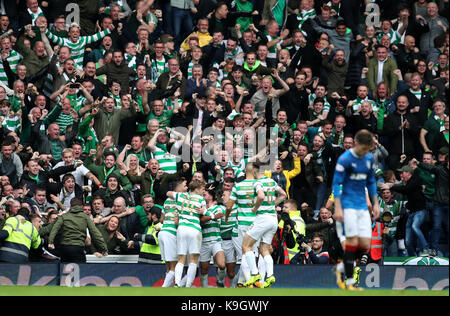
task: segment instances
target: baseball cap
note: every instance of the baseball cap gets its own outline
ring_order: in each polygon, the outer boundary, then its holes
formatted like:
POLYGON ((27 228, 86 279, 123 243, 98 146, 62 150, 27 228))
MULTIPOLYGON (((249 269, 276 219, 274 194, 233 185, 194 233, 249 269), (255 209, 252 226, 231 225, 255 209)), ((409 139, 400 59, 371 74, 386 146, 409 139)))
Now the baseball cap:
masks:
POLYGON ((165 34, 161 36, 160 39, 165 45, 166 43, 174 41, 174 38, 169 34, 165 34))
POLYGON ((108 147, 106 148, 105 148, 103 153, 103 157, 107 157, 105 156, 110 155, 113 154, 117 159, 117 151, 112 147, 108 147))
POLYGON ((414 169, 411 167, 407 165, 404 166, 396 171, 403 172, 407 172, 414 173, 414 169))
POLYGON ((70 24, 70 28, 76 27, 77 28, 81 29, 80 25, 78 23, 74 22, 70 24))
POLYGON ((439 154, 443 154, 444 155, 449 153, 449 147, 445 146, 443 147, 441 147, 439 151, 439 154))

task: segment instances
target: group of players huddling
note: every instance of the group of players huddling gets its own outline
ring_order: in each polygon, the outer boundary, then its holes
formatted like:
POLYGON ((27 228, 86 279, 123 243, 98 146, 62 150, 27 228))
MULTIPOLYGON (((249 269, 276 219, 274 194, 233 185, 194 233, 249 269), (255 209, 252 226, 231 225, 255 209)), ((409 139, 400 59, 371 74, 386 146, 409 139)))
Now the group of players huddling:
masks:
MULTIPOLYGON (((276 182, 264 175, 263 164, 258 161, 247 163, 245 170, 246 179, 235 184, 231 192, 209 188, 201 178, 194 178, 187 187, 186 180, 180 180, 174 184, 174 191, 166 193, 168 198, 164 205, 164 222, 158 237, 162 258, 166 263, 167 270, 163 287, 191 287, 197 274, 198 263, 200 263, 201 287, 208 287, 208 275, 209 265, 212 257, 217 267, 217 287, 224 287, 226 274, 231 287, 246 287, 269 288, 275 281, 271 244, 278 227, 276 207, 286 199, 287 193, 278 186, 276 182), (239 275, 235 276, 235 265, 240 260, 239 275), (189 263, 184 279, 183 272, 188 259, 189 263)), ((343 259, 333 270, 336 275, 338 285, 341 289, 360 290, 355 283, 354 268, 360 254, 366 253, 370 247, 372 218, 377 219, 380 213, 378 204, 376 183, 373 165, 375 161, 369 152, 373 141, 371 132, 362 129, 355 136, 355 147, 344 153, 338 160, 333 181, 333 191, 335 207, 334 217, 337 222, 337 229, 344 251, 343 259), (368 212, 367 192, 373 206, 372 214, 368 212)))

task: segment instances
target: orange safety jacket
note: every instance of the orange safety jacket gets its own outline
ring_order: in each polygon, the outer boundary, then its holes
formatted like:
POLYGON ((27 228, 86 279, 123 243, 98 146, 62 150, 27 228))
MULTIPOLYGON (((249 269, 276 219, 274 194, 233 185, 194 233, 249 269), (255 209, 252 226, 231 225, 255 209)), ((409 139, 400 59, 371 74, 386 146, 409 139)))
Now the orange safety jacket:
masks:
POLYGON ((370 255, 372 259, 372 260, 377 261, 381 259, 382 259, 382 254, 383 240, 382 235, 383 237, 383 224, 379 222, 375 222, 375 224, 372 229, 372 235, 370 251, 370 255))

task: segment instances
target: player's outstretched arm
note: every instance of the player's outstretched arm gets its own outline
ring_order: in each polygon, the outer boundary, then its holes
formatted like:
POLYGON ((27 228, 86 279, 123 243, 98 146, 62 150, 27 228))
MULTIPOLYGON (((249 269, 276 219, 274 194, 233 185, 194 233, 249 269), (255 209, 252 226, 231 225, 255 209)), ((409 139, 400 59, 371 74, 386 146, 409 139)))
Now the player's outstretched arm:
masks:
POLYGON ((279 205, 281 203, 287 198, 287 194, 282 188, 278 188, 277 192, 278 194, 278 196, 276 200, 275 201, 275 205, 279 205))
POLYGON ((372 162, 370 170, 368 175, 366 184, 368 189, 368 193, 370 197, 372 205, 373 212, 373 216, 374 220, 378 219, 378 218, 380 214, 380 210, 378 202, 377 188, 376 181, 375 172, 374 168, 373 161, 370 162, 372 162))
POLYGON ((344 217, 342 208, 341 201, 340 197, 335 197, 335 199, 334 203, 335 209, 334 218, 336 221, 343 222, 343 217, 344 217))
POLYGON ((253 213, 256 213, 259 208, 263 202, 265 197, 265 194, 263 189, 259 189, 257 192, 257 197, 256 202, 253 208, 253 213))
POLYGON ((378 202, 378 196, 376 195, 372 195, 371 197, 373 213, 373 219, 376 220, 379 218, 380 214, 380 208, 378 202))
POLYGON ((166 194, 168 198, 170 198, 175 200, 176 198, 176 192, 170 191, 169 190, 166 194))
POLYGON ((227 204, 226 206, 225 219, 225 223, 228 223, 228 220, 230 215, 232 211, 232 209, 235 203, 235 201, 230 199, 227 204))

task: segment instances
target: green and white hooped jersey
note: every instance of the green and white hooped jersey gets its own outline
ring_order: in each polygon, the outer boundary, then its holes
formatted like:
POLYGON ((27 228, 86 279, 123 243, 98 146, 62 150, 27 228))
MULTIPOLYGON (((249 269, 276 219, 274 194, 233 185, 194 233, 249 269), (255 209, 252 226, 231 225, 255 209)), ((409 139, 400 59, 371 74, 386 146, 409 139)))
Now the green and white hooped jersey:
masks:
POLYGON ((396 45, 402 42, 401 41, 402 36, 396 31, 391 29, 387 34, 386 34, 382 32, 377 36, 378 41, 382 40, 381 39, 384 35, 388 35, 391 41, 391 45, 396 45))
POLYGON ((77 112, 87 104, 87 100, 85 96, 81 94, 77 94, 75 95, 67 95, 67 98, 70 100, 72 108, 77 112))
POLYGON ((112 32, 108 29, 105 30, 90 36, 81 36, 75 44, 68 38, 64 38, 57 36, 48 30, 47 29, 46 34, 50 41, 60 46, 60 47, 64 46, 68 46, 71 50, 71 57, 74 61, 77 68, 82 69, 83 67, 83 62, 86 45, 93 43, 98 41, 107 35, 108 35, 112 32))
POLYGON ((35 26, 36 21, 38 18, 39 17, 45 17, 45 16, 41 8, 39 6, 37 9, 37 12, 35 13, 32 12, 31 9, 28 8, 27 11, 31 17, 32 22, 32 26, 35 26))
POLYGON ((121 109, 122 105, 121 107, 121 96, 119 95, 115 95, 111 92, 108 92, 108 97, 113 98, 114 100, 116 110, 117 109, 121 109))
POLYGON ((360 108, 362 104, 364 101, 368 101, 372 106, 372 110, 375 112, 377 112, 379 109, 375 101, 371 100, 367 98, 363 99, 360 99, 358 96, 354 101, 353 107, 352 107, 354 112, 357 112, 360 108))
POLYGON ((421 100, 422 94, 422 90, 420 89, 417 91, 412 90, 412 88, 410 88, 409 91, 419 100, 421 100))
POLYGON ((192 62, 190 62, 187 69, 187 75, 188 75, 187 79, 193 78, 192 77, 193 72, 192 74, 194 63, 192 62))
POLYGON ((237 230, 238 223, 237 218, 238 208, 236 204, 233 207, 228 219, 228 223, 225 222, 225 216, 220 219, 220 231, 222 239, 228 239, 232 237, 238 237, 237 230))
POLYGON ((238 208, 237 218, 239 226, 251 226, 256 216, 256 214, 252 212, 254 205, 255 193, 254 186, 257 180, 249 180, 247 179, 234 185, 231 194, 230 199, 236 202, 237 210, 238 208))
POLYGON ((7 129, 10 131, 14 132, 18 132, 21 130, 21 126, 22 127, 20 118, 17 116, 12 117, 6 116, 2 123, 2 127, 7 129))
POLYGON ((243 159, 241 159, 241 161, 236 165, 237 164, 233 164, 233 161, 229 161, 227 166, 233 168, 235 176, 236 179, 244 175, 245 175, 245 169, 249 159, 247 158, 243 159))
MULTIPOLYGON (((23 58, 17 51, 10 49, 10 54, 7 58, 7 62, 8 60, 11 69, 15 74, 16 72, 16 68, 19 63, 23 58)), ((8 78, 5 71, 3 66, 3 62, 0 62, 0 81, 6 86, 8 86, 8 78)))
MULTIPOLYGON (((213 242, 221 242, 222 240, 221 236, 220 219, 214 220, 216 219, 212 219, 207 222, 202 223, 202 243, 213 242)), ((225 207, 221 205, 214 205, 208 209, 205 215, 213 217, 217 214, 221 213, 225 214, 225 207)))
POLYGON ((175 224, 175 218, 181 213, 182 207, 181 203, 178 202, 170 198, 168 198, 165 202, 163 206, 164 214, 164 219, 163 226, 160 232, 164 231, 172 234, 176 236, 177 228, 175 224))
POLYGON ((168 67, 168 63, 164 57, 163 57, 161 61, 156 59, 152 60, 151 72, 152 74, 152 80, 155 84, 158 80, 160 75, 164 73, 169 71, 168 67))
MULTIPOLYGON (((277 46, 281 45, 282 41, 277 44, 269 48, 269 52, 267 56, 267 58, 276 59, 277 57, 277 46)), ((266 36, 268 40, 268 42, 270 42, 274 40, 280 38, 278 37, 271 37, 270 35, 266 34, 266 36)))
POLYGON ((380 209, 380 217, 382 217, 383 213, 387 210, 391 212, 392 216, 392 220, 389 226, 389 233, 391 236, 395 236, 397 229, 398 222, 400 218, 400 213, 402 208, 404 207, 405 203, 404 201, 396 201, 395 203, 387 205, 384 200, 380 197, 378 198, 380 209))
POLYGON ((157 159, 161 169, 165 172, 169 174, 173 174, 177 172, 177 165, 176 156, 173 155, 157 147, 154 153, 153 154, 155 159, 157 159))
POLYGON ((197 194, 189 193, 176 193, 175 197, 175 201, 181 205, 182 209, 179 219, 179 223, 178 228, 183 227, 189 227, 193 228, 197 230, 201 233, 202 229, 200 225, 200 219, 201 215, 196 210, 202 208, 206 209, 206 203, 205 199, 201 196, 197 194))
MULTIPOLYGON (((330 103, 328 102, 327 97, 322 98, 325 100, 324 105, 323 111, 325 112, 329 112, 331 107, 330 103)), ((311 93, 309 96, 309 104, 312 106, 316 98, 317 97, 315 93, 311 93)))
POLYGON ((137 67, 136 58, 136 56, 129 55, 125 53, 124 56, 126 62, 129 68, 130 67, 132 69, 136 71, 137 67))
POLYGON ((260 206, 257 211, 257 215, 267 214, 276 216, 276 207, 275 203, 276 197, 276 191, 280 189, 278 185, 273 179, 266 177, 262 177, 257 181, 255 182, 254 187, 255 197, 259 190, 263 190, 265 195, 264 200, 260 206))

